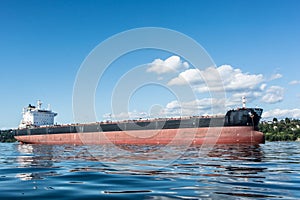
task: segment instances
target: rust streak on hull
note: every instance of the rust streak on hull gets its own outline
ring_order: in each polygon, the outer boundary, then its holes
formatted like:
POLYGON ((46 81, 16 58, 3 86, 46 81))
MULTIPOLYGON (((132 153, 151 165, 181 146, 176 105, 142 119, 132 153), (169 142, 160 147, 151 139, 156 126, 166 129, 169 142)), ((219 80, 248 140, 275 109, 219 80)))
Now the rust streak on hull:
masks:
POLYGON ((95 144, 99 145, 106 144, 121 144, 144 145, 190 145, 213 144, 257 144, 264 143, 264 136, 262 132, 254 131, 252 127, 238 126, 233 127, 219 127, 197 128, 173 129, 150 130, 134 131, 121 131, 99 132, 73 133, 50 134, 36 135, 24 135, 14 136, 17 140, 24 143, 41 144, 69 144, 84 145, 95 144))

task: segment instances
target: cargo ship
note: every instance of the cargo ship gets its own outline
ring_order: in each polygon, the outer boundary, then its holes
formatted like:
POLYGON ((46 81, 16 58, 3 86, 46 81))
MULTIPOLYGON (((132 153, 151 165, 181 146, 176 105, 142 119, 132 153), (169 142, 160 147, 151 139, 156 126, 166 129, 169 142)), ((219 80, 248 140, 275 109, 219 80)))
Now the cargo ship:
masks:
POLYGON ((246 144, 255 145, 265 142, 263 133, 258 130, 258 126, 263 110, 262 108, 247 108, 245 98, 243 98, 243 107, 227 111, 226 115, 220 116, 194 116, 174 118, 141 119, 137 120, 110 121, 79 124, 54 124, 54 117, 58 114, 49 109, 42 109, 40 100, 35 107, 29 104, 23 111, 23 118, 20 123, 19 128, 14 130, 15 138, 22 143, 41 144, 52 144, 99 145, 108 144, 121 145, 125 144, 134 145, 183 145, 222 144, 246 144))

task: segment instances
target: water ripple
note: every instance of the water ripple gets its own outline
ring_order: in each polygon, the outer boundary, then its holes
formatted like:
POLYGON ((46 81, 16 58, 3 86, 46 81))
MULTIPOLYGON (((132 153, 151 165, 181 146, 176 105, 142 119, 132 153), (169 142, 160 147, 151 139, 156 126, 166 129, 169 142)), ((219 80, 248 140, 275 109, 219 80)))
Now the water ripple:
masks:
MULTIPOLYGON (((177 160, 169 160, 162 156, 163 151, 157 151, 160 146, 131 146, 121 147, 128 150, 122 154, 117 154, 102 146, 40 145, 0 144, 0 160, 1 172, 0 177, 1 191, 0 196, 4 199, 14 199, 18 198, 27 199, 37 198, 42 199, 51 199, 55 198, 64 199, 112 199, 116 198, 135 199, 241 199, 249 198, 262 199, 300 199, 300 151, 300 142, 273 142, 257 146, 229 145, 219 145, 207 150, 197 146, 191 147, 177 160)), ((165 150, 177 154, 181 148, 171 147, 165 150)))

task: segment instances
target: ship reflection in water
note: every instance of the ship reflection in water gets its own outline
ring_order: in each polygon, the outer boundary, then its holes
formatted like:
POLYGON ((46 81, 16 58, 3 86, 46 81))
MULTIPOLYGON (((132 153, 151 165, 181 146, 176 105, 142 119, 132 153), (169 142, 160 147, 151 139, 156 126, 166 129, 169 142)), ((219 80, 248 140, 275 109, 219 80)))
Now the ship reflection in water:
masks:
POLYGON ((223 177, 229 180, 233 178, 241 178, 245 181, 252 178, 261 179, 265 178, 258 174, 266 168, 248 166, 244 166, 242 162, 260 162, 263 155, 260 146, 240 145, 217 145, 204 148, 200 146, 189 147, 183 154, 181 148, 177 146, 164 147, 156 146, 126 145, 119 145, 117 152, 111 151, 117 149, 107 145, 99 146, 94 145, 88 146, 58 145, 40 145, 24 144, 18 146, 18 150, 21 154, 17 159, 20 168, 32 168, 31 173, 20 173, 16 176, 23 180, 41 180, 51 176, 61 176, 61 168, 68 166, 68 173, 77 172, 99 172, 107 174, 146 175, 154 175, 160 178, 185 178, 196 177, 200 181, 209 177, 223 177), (85 162, 86 166, 82 166, 83 162, 85 162), (81 166, 76 164, 78 161, 81 166))
POLYGON ((51 167, 55 168, 53 164, 53 158, 52 153, 53 147, 49 146, 27 145, 18 145, 17 148, 20 153, 20 155, 15 159, 18 163, 20 168, 31 168, 33 172, 31 173, 19 173, 15 176, 23 180, 41 180, 48 176, 50 176, 55 175, 55 171, 51 171, 45 170, 44 172, 44 169, 53 168, 51 167))

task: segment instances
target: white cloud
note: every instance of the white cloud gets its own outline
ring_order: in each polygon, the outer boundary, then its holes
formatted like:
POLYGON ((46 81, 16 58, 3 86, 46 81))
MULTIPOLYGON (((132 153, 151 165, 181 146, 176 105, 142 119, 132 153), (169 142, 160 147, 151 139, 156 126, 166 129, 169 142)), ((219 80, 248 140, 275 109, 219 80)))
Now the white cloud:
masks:
POLYGON ((205 115, 220 114, 224 115, 225 104, 226 103, 224 99, 206 98, 202 98, 204 99, 197 99, 192 101, 186 102, 181 102, 181 103, 176 100, 172 101, 167 104, 165 109, 164 112, 166 116, 184 116, 201 115, 205 115))
POLYGON ((265 118, 271 118, 271 119, 275 117, 278 118, 284 118, 288 117, 289 118, 298 118, 296 119, 300 118, 300 109, 273 109, 275 110, 271 110, 264 112, 263 113, 262 117, 265 118))
POLYGON ((267 85, 268 84, 263 83, 260 87, 260 90, 263 90, 261 91, 265 90, 265 89, 267 85))
POLYGON ((220 72, 221 76, 223 80, 226 91, 231 90, 237 90, 250 89, 254 89, 258 87, 258 85, 264 81, 263 75, 261 74, 255 75, 257 74, 252 74, 244 73, 239 69, 234 69, 229 65, 223 65, 218 68, 220 72))
POLYGON ((283 100, 284 92, 284 88, 283 88, 279 86, 272 86, 266 90, 266 94, 262 97, 262 100, 263 102, 272 104, 280 102, 283 100))
POLYGON ((300 80, 292 80, 294 81, 290 81, 289 84, 291 85, 295 85, 300 84, 300 80))
POLYGON ((184 70, 189 68, 189 64, 187 62, 183 62, 180 58, 179 56, 172 56, 166 59, 167 60, 156 59, 151 63, 149 65, 147 72, 153 72, 158 74, 162 74, 184 70))
POLYGON ((198 84, 202 82, 203 82, 201 75, 200 70, 196 69, 189 69, 185 71, 180 73, 178 77, 171 79, 168 83, 168 85, 177 85, 194 84, 198 84))
MULTIPOLYGON (((229 65, 223 65, 217 68, 211 67, 205 69, 205 70, 201 71, 197 69, 189 69, 185 71, 180 73, 179 76, 169 81, 168 85, 182 85, 188 83, 194 85, 197 89, 195 90, 199 92, 216 91, 220 91, 224 88, 227 92, 239 90, 249 90, 258 89, 260 84, 265 80, 262 74, 252 74, 244 73, 239 69, 235 69, 229 65)), ((262 87, 266 87, 263 84, 262 87)))
POLYGON ((270 78, 269 81, 281 78, 283 77, 282 74, 276 73, 277 74, 273 74, 270 78))

